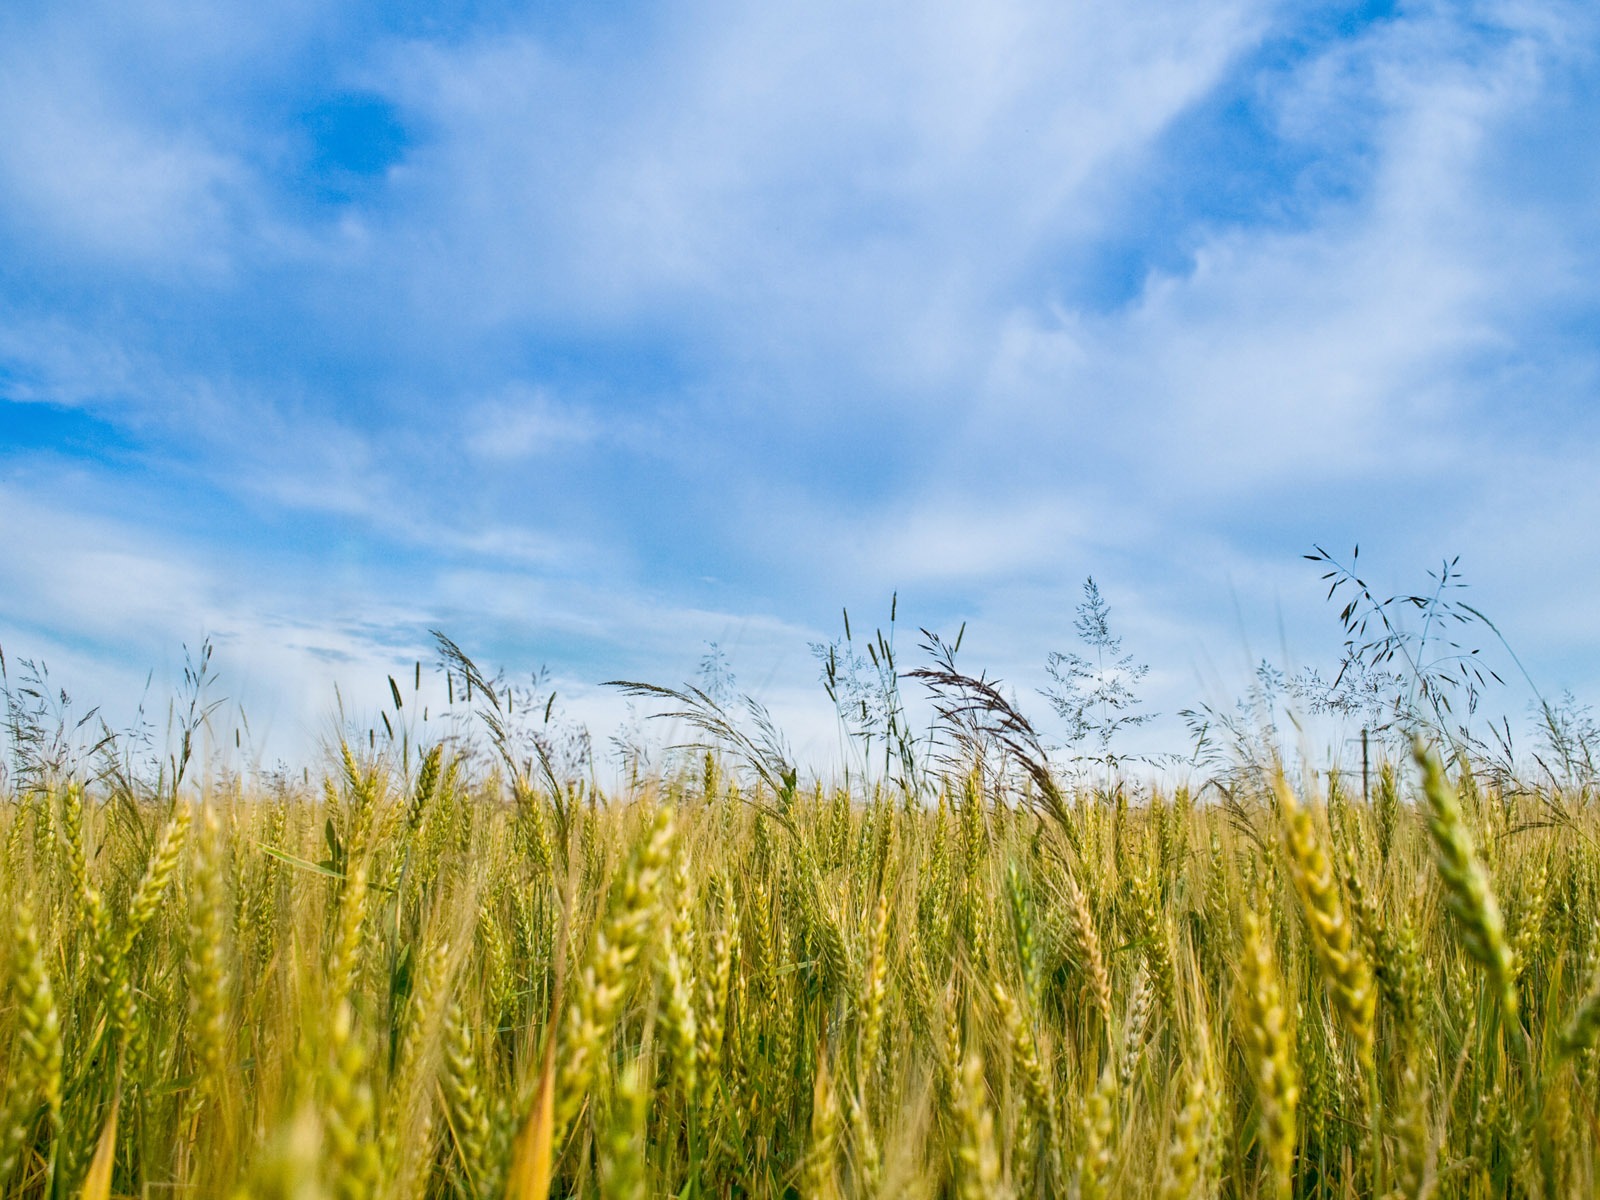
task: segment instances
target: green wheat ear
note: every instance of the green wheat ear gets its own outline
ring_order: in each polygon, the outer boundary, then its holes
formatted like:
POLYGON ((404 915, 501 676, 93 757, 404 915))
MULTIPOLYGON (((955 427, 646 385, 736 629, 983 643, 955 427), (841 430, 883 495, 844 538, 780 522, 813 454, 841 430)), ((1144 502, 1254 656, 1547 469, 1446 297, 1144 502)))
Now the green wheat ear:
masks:
POLYGON ((1561 1031, 1558 1041, 1558 1052, 1561 1058, 1574 1057, 1592 1048, 1600 1038, 1600 978, 1597 978, 1561 1031))
POLYGON ((579 974, 573 981, 560 1048, 561 1062, 556 1084, 555 1139, 557 1144, 578 1113, 601 1072, 601 1056, 621 1011, 636 963, 655 924, 658 886, 667 866, 674 829, 673 810, 663 807, 653 816, 614 885, 608 909, 597 929, 579 974))
POLYGON ((1413 743, 1413 756, 1422 770, 1435 863, 1446 886, 1446 905, 1456 918, 1467 952, 1485 968, 1502 1014, 1508 1025, 1516 1023, 1518 1011, 1515 958, 1505 931, 1503 917, 1486 872, 1478 856, 1454 787, 1447 782, 1440 763, 1419 738, 1413 743))
POLYGON ((16 1167, 33 1127, 33 1117, 42 1101, 53 1134, 59 1131, 62 1109, 64 1048, 56 999, 39 941, 31 909, 25 901, 17 911, 12 984, 16 996, 17 1038, 21 1058, 5 1085, 5 1107, 0 1116, 0 1186, 4 1185, 16 1167))

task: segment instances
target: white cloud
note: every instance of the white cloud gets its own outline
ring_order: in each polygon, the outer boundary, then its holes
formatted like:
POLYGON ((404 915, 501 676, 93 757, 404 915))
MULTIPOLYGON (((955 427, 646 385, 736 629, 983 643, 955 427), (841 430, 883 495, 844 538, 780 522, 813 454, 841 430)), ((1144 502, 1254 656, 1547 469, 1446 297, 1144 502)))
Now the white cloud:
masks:
POLYGON ((161 274, 196 268, 211 274, 225 267, 229 196, 246 184, 239 166, 196 133, 149 123, 120 97, 109 92, 95 67, 65 46, 14 43, 0 60, 0 188, 10 196, 12 214, 25 214, 30 226, 60 240, 73 255, 152 268, 161 274))
POLYGON ((151 384, 142 369, 152 365, 141 361, 115 340, 91 334, 60 317, 35 317, 0 311, 0 365, 9 377, 6 398, 16 401, 52 404, 65 407, 91 406, 142 395, 151 384))
MULTIPOLYGON (((1243 228, 1219 231, 1202 244, 1188 273, 1152 277, 1135 305, 1106 315, 1030 309, 1014 311, 995 343, 983 403, 974 410, 960 454, 984 447, 1038 464, 1040 448, 1070 444, 1101 478, 1120 470, 1168 495, 1212 501, 1260 494, 1261 489, 1373 478, 1391 470, 1402 446, 1410 468, 1435 472, 1461 453, 1460 424, 1473 418, 1481 397, 1471 378, 1487 357, 1517 353, 1509 325, 1526 305, 1541 303, 1553 284, 1525 265, 1557 257, 1543 226, 1521 224, 1501 205, 1499 181, 1485 176, 1479 148, 1501 122, 1531 100, 1540 80, 1539 45, 1530 38, 1512 39, 1467 73, 1450 57, 1426 59, 1402 24, 1387 43, 1374 34, 1366 43, 1382 106, 1368 182, 1354 198, 1329 202, 1308 228, 1284 231, 1243 228)), ((1334 121, 1349 96, 1317 95, 1319 119, 1334 121)), ((1304 73, 1313 89, 1325 86, 1314 63, 1304 73)), ((1311 103, 1292 92, 1285 103, 1311 103)))
POLYGON ((499 397, 472 407, 467 413, 465 447, 477 458, 493 461, 513 461, 556 452, 585 444, 595 439, 600 432, 598 424, 591 415, 579 409, 558 403, 546 389, 518 385, 507 388, 499 397))
POLYGON ((438 137, 413 157, 406 186, 415 214, 392 233, 420 275, 419 293, 442 300, 453 328, 535 321, 582 329, 643 320, 662 323, 745 364, 847 357, 851 370, 901 387, 948 380, 970 357, 973 322, 1051 242, 1081 227, 1087 194, 1206 88, 1255 35, 1257 21, 1243 5, 1167 11, 1146 21, 1129 20, 1123 5, 1014 5, 881 13, 787 5, 706 12, 674 26, 630 63, 576 64, 527 39, 406 48, 396 60, 397 92, 438 137))

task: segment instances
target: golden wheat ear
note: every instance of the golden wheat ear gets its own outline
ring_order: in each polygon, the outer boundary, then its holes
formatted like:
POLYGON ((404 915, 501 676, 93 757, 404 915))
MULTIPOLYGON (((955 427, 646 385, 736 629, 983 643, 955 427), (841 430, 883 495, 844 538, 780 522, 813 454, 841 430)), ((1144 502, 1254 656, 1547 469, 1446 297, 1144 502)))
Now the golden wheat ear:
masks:
POLYGON ((1254 911, 1245 911, 1241 920, 1244 937, 1240 958, 1238 1003, 1259 1113, 1257 1136, 1266 1170, 1266 1192, 1280 1199, 1292 1195, 1294 1157, 1297 1140, 1298 1073, 1293 1051, 1293 1038, 1268 935, 1254 911))
POLYGON ((1353 925, 1346 913, 1338 883, 1312 812, 1301 804, 1281 770, 1274 776, 1274 788, 1283 817, 1286 856, 1316 956, 1336 1007, 1352 1037, 1364 1068, 1370 1073, 1374 1062, 1374 1019, 1376 996, 1370 968, 1357 942, 1353 925))

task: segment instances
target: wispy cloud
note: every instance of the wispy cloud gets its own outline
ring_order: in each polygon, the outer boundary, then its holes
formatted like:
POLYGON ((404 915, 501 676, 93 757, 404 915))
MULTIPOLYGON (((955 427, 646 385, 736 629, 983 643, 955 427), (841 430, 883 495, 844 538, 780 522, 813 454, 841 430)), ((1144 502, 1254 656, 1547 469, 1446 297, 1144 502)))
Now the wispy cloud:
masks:
POLYGON ((499 397, 476 405, 466 419, 468 431, 464 440, 467 450, 478 458, 496 461, 520 460, 556 452, 590 442, 601 432, 593 416, 573 407, 560 405, 545 389, 513 386, 499 397))
POLYGON ((13 40, 0 55, 0 124, 7 132, 0 144, 0 179, 10 215, 34 235, 58 246, 65 257, 146 269, 165 277, 197 270, 211 273, 226 266, 222 241, 228 222, 228 192, 240 192, 249 182, 239 165, 195 132, 151 121, 109 86, 96 63, 76 46, 54 38, 47 40, 13 40))

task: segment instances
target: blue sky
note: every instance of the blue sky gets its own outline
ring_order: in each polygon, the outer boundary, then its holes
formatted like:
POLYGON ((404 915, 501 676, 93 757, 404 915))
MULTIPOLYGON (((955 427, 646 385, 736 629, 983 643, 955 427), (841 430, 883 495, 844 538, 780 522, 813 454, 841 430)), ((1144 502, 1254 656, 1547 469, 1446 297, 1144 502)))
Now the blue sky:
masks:
POLYGON ((1301 552, 1361 542, 1376 585, 1409 589, 1450 554, 1546 690, 1600 696, 1600 554, 1600 14, 1586 3, 848 5, 255 5, 137 0, 127 3, 8 3, 0 22, 0 647, 44 659, 78 692, 127 711, 150 673, 170 679, 185 644, 212 637, 228 694, 248 708, 265 754, 297 754, 327 723, 335 680, 354 708, 381 702, 387 673, 427 652, 429 626, 517 672, 547 663, 576 713, 604 726, 621 708, 595 685, 616 675, 675 681, 691 674, 710 640, 807 745, 830 728, 807 643, 836 635, 842 605, 868 626, 899 591, 902 626, 967 627, 971 661, 1034 688, 1048 650, 1068 648, 1082 578, 1095 574, 1163 712, 1228 693, 1254 658, 1324 663, 1338 651, 1338 627, 1301 552))

